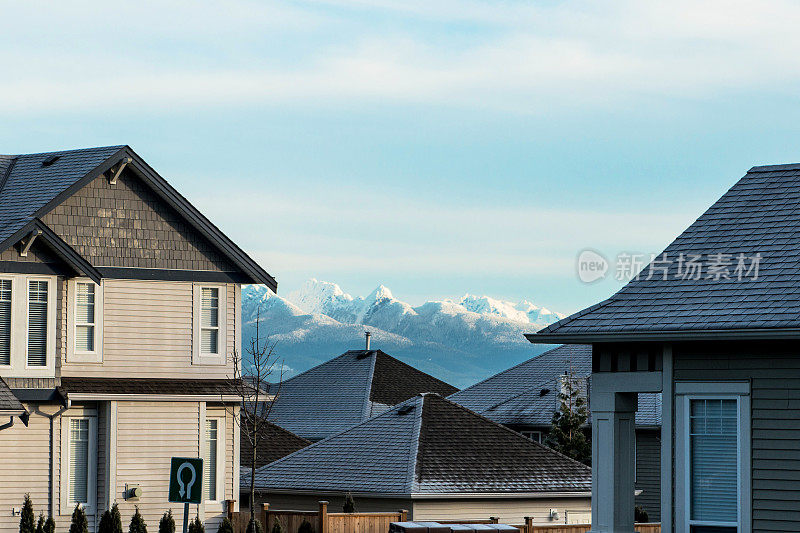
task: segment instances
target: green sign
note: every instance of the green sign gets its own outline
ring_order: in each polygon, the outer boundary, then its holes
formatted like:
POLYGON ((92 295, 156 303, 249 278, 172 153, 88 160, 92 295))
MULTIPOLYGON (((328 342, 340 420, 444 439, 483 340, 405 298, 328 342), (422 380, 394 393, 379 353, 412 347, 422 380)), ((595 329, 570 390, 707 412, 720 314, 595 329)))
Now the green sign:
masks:
POLYGON ((178 503, 185 503, 200 504, 202 496, 203 462, 202 458, 188 458, 172 457, 171 462, 169 488, 169 502, 178 503))

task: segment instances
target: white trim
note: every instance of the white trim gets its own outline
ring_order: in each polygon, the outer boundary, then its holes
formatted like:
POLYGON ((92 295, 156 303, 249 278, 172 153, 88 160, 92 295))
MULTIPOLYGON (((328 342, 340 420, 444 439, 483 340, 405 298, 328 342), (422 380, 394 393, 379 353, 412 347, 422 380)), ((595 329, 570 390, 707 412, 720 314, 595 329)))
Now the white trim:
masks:
POLYGON ((67 347, 66 362, 73 363, 103 363, 103 313, 104 304, 103 285, 94 284, 89 278, 77 278, 68 280, 67 285, 67 328, 67 347), (75 348, 75 343, 77 323, 76 317, 77 297, 77 283, 89 283, 95 286, 95 304, 94 340, 95 350, 88 352, 78 352, 75 348))
POLYGON ((668 532, 672 531, 673 511, 673 415, 674 408, 673 387, 673 354, 671 345, 665 345, 663 350, 662 361, 663 384, 662 397, 661 457, 661 520, 663 531, 668 532))
POLYGON ((124 394, 102 393, 68 393, 68 398, 73 401, 100 401, 107 400, 130 401, 160 401, 183 402, 211 402, 234 403, 241 402, 241 396, 229 394, 221 395, 204 394, 202 395, 158 394, 124 394))
POLYGON ((106 505, 109 509, 116 500, 116 492, 117 436, 118 402, 114 400, 108 402, 107 410, 106 437, 106 505))
POLYGON ((15 308, 18 297, 16 293, 17 289, 17 281, 14 276, 3 273, 4 274, 0 274, 0 281, 10 281, 11 283, 10 328, 9 337, 10 335, 9 343, 10 347, 9 360, 9 364, 0 364, 0 369, 7 370, 13 368, 14 359, 14 355, 16 348, 15 344, 16 338, 15 324, 16 316, 15 318, 16 312, 15 308))
POLYGON ((237 422, 237 417, 241 417, 241 410, 239 406, 233 406, 232 413, 233 418, 232 422, 233 432, 233 446, 234 454, 232 466, 233 477, 232 497, 234 500, 234 510, 239 511, 239 505, 241 486, 241 476, 237 474, 240 472, 241 464, 240 446, 241 440, 240 426, 239 426, 241 418, 237 422))
POLYGON ((61 508, 62 514, 70 512, 76 502, 70 501, 69 494, 69 482, 70 476, 69 461, 70 419, 83 419, 88 420, 89 428, 88 454, 89 462, 87 466, 87 502, 82 502, 87 515, 94 515, 96 511, 96 503, 97 489, 96 485, 97 475, 97 416, 83 413, 66 413, 61 418, 61 469, 60 482, 61 508))
POLYGON ((192 351, 192 365, 213 365, 218 366, 227 364, 227 284, 202 283, 194 283, 193 288, 192 351), (219 300, 218 317, 218 354, 205 354, 201 352, 201 316, 202 288, 213 288, 218 289, 219 300))
MULTIPOLYGON (((222 503, 225 499, 225 464, 227 459, 225 451, 226 447, 225 434, 226 418, 224 413, 212 412, 210 415, 206 414, 201 431, 203 438, 203 447, 201 456, 204 460, 204 468, 209 468, 205 456, 205 452, 207 444, 206 439, 206 425, 209 420, 216 420, 217 424, 217 432, 216 479, 216 497, 212 500, 205 500, 204 503, 211 504, 222 503)), ((203 487, 205 493, 209 487, 203 487)))
POLYGON ((689 513, 691 500, 690 487, 690 428, 689 405, 691 400, 706 400, 710 399, 737 400, 737 484, 739 488, 737 505, 738 509, 738 519, 736 524, 704 522, 701 525, 714 526, 736 527, 738 533, 750 533, 752 525, 751 518, 752 507, 751 486, 751 464, 752 458, 750 434, 751 434, 750 386, 749 382, 675 382, 676 404, 675 470, 676 474, 675 501, 682 504, 675 506, 675 523, 688 531, 690 525, 700 525, 691 521, 689 513))
POLYGON ((22 306, 24 314, 24 320, 20 323, 24 329, 24 349, 20 351, 24 358, 21 365, 15 365, 14 375, 20 377, 55 377, 55 362, 56 354, 55 345, 57 314, 57 286, 59 279, 55 276, 29 275, 23 277, 24 302, 22 306), (44 281, 48 283, 47 299, 46 366, 33 366, 28 364, 29 305, 30 281, 44 281))

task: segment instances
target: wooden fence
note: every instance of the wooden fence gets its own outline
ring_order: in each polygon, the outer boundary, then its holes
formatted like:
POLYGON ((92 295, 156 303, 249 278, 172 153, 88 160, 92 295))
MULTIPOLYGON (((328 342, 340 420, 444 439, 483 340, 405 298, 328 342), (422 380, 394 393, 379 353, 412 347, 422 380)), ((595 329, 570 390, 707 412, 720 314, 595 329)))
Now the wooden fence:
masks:
MULTIPOLYGON (((387 513, 331 513, 327 511, 328 502, 320 500, 318 511, 278 511, 269 509, 269 504, 263 504, 263 509, 256 515, 265 527, 264 533, 270 533, 276 522, 280 523, 284 533, 296 533, 303 522, 308 521, 311 525, 314 533, 388 533, 390 522, 407 521, 408 511, 404 510, 387 513)), ((591 525, 535 525, 532 519, 526 517, 526 524, 514 525, 523 533, 588 533, 591 529, 591 525)), ((249 517, 249 512, 233 512, 233 502, 229 502, 228 515, 232 523, 235 533, 245 533, 249 517)), ((661 533, 661 523, 635 524, 635 532, 640 533, 661 533)), ((470 524, 481 524, 498 523, 499 519, 492 517, 485 520, 436 520, 443 524, 465 523, 470 524)))

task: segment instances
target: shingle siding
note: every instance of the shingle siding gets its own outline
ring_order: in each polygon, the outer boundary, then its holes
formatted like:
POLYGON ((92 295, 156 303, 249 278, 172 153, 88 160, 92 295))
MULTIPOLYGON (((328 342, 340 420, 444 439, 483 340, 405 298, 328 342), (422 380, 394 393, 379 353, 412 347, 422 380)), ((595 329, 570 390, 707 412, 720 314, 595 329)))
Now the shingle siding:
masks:
POLYGON ((131 172, 125 171, 114 186, 102 175, 93 180, 43 217, 43 221, 80 254, 96 267, 115 267, 232 272, 238 270, 216 250, 214 246, 169 206, 157 196, 131 172))
POLYGON ((675 380, 705 380, 714 381, 751 379, 752 427, 752 498, 753 533, 800 531, 800 416, 800 343, 763 343, 757 344, 750 343, 728 344, 697 344, 677 346, 673 350, 675 380))

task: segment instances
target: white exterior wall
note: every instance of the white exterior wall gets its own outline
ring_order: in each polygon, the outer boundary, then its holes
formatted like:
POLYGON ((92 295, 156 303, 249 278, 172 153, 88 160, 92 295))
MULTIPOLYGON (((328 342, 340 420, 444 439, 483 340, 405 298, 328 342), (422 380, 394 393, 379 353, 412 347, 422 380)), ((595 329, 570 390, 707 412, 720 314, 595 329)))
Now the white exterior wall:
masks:
POLYGON ((516 499, 471 499, 467 498, 456 500, 414 500, 412 515, 414 521, 459 520, 486 520, 492 517, 498 517, 500 523, 515 525, 524 524, 524 517, 529 516, 534 518, 534 525, 550 525, 567 523, 569 515, 585 517, 591 510, 591 498, 587 496, 578 498, 516 499), (556 509, 558 513, 558 520, 550 520, 550 509, 556 509))

